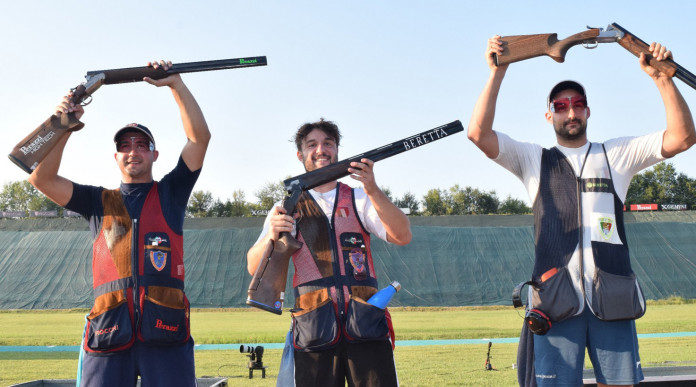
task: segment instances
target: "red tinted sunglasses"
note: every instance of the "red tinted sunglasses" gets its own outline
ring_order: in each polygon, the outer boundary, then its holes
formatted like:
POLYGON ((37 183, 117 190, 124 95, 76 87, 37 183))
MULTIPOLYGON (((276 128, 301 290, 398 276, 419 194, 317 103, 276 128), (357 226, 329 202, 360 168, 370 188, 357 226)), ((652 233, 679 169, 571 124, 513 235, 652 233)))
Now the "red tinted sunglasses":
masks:
POLYGON ((562 113, 568 111, 571 106, 575 110, 584 110, 587 106, 587 102, 585 96, 577 96, 575 97, 569 97, 556 99, 551 102, 550 107, 551 112, 558 113, 562 113))

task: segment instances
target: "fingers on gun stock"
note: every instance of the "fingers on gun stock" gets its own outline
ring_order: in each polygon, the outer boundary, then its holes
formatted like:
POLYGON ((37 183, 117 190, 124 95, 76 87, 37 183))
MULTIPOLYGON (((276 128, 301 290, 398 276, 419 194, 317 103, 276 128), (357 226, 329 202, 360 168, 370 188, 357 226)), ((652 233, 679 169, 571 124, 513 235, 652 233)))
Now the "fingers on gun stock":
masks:
POLYGON ((677 71, 677 64, 671 59, 671 51, 662 51, 663 46, 658 44, 654 43, 649 46, 639 38, 629 34, 625 34, 618 42, 624 48, 638 57, 643 53, 647 61, 647 63, 661 72, 671 77, 675 75, 677 71), (660 46, 660 52, 653 56, 653 49, 658 45, 660 46))
POLYGON ((488 39, 488 46, 486 52, 486 58, 489 63, 489 67, 502 67, 506 64, 501 62, 501 57, 504 53, 504 43, 500 35, 496 35, 488 39))
POLYGON ((295 221, 299 216, 298 212, 293 213, 292 216, 287 214, 287 212, 285 208, 281 206, 276 206, 274 209, 274 213, 270 220, 270 227, 269 232, 271 233, 273 241, 278 241, 281 234, 285 232, 292 233, 294 226, 295 221))

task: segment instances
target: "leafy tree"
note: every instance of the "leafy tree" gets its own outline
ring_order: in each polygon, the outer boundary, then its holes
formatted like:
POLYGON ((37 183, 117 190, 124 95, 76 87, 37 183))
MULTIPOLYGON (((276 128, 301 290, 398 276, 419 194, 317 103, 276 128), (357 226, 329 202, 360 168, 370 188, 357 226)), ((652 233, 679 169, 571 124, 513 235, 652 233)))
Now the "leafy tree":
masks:
POLYGON ((286 195, 286 191, 283 183, 284 182, 280 181, 275 183, 268 183, 258 191, 256 192, 256 196, 261 209, 268 210, 272 208, 275 203, 283 199, 286 195))
POLYGON ((687 204, 687 209, 692 209, 696 208, 696 180, 690 178, 682 173, 678 173, 676 180, 676 186, 674 191, 673 204, 687 204))
POLYGON ((475 206, 472 212, 476 214, 494 214, 498 213, 500 202, 494 190, 487 192, 475 189, 473 193, 475 206))
POLYGON ((0 211, 44 211, 61 209, 60 207, 45 196, 34 187, 27 180, 23 180, 5 184, 0 195, 0 211))
POLYGON ((498 214, 527 214, 531 213, 531 208, 527 206, 525 202, 521 200, 512 198, 510 194, 501 204, 498 210, 498 214))
POLYGON ((443 215, 447 215, 447 206, 445 202, 446 192, 439 189, 430 189, 423 198, 424 211, 424 215, 431 216, 443 215))
POLYGON ((215 203, 214 204, 212 193, 208 191, 203 191, 199 190, 192 193, 188 204, 186 212, 188 217, 204 217, 208 216, 215 203))
POLYGON ((454 186, 450 187, 443 198, 447 209, 445 214, 452 215, 460 215, 469 214, 474 206, 474 204, 471 193, 472 190, 469 186, 463 189, 456 183, 454 186))
POLYGON ((232 201, 228 200, 230 211, 230 216, 238 217, 245 216, 249 216, 251 213, 251 209, 248 204, 245 200, 245 195, 242 189, 233 191, 232 196, 232 201))
POLYGON ((458 184, 451 187, 448 191, 448 195, 445 199, 448 209, 447 213, 453 215, 484 214, 494 214, 498 212, 499 200, 496 195, 495 191, 486 192, 475 188, 469 187, 461 188, 458 184))
POLYGON ((416 198, 415 195, 410 192, 406 192, 402 198, 396 200, 394 204, 400 208, 408 208, 411 215, 420 215, 419 208, 420 207, 419 202, 416 198))
POLYGON ((652 168, 635 175, 630 184, 626 199, 626 204, 645 204, 649 203, 666 204, 687 204, 689 208, 693 208, 696 203, 696 181, 681 173, 677 173, 672 164, 667 162, 662 162, 657 164, 652 168))
POLYGON ((207 211, 205 216, 212 217, 231 217, 231 203, 229 199, 225 202, 223 202, 219 199, 215 199, 215 200, 207 211))

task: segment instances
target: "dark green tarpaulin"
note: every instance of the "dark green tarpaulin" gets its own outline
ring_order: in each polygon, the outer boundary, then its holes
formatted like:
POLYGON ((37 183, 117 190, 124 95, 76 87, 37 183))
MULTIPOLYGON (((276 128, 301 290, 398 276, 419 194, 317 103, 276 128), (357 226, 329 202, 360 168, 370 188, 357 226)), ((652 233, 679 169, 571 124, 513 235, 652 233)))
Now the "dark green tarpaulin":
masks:
MULTIPOLYGON (((402 284, 402 289, 392 301, 392 306, 433 306, 510 305, 512 287, 530 277, 533 260, 533 229, 531 216, 457 216, 453 217, 412 217, 413 242, 406 246, 393 246, 378 240, 373 240, 373 253, 380 287, 395 279, 402 284)), ((91 235, 82 219, 51 219, 17 220, 1 219, 0 224, 0 309, 45 309, 88 308, 91 304, 91 235)), ((187 219, 185 229, 186 290, 192 307, 244 307, 250 277, 246 270, 246 250, 256 241, 263 219, 255 218, 218 218, 214 219, 187 219)), ((626 226, 633 266, 647 299, 659 299, 675 295, 687 298, 696 298, 696 215, 691 212, 673 213, 626 214, 626 226)), ((292 306, 291 278, 288 282, 286 306, 292 306)))

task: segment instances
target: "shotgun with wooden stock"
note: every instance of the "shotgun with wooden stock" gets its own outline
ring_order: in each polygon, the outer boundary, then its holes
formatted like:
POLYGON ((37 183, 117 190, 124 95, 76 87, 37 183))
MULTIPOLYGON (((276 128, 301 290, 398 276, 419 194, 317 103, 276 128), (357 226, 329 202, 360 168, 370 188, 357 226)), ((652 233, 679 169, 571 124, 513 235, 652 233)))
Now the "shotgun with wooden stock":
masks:
POLYGON ((645 54, 651 66, 672 77, 676 77, 696 90, 696 76, 675 62, 671 59, 660 61, 654 60, 649 50, 649 45, 616 23, 612 23, 605 30, 601 28, 589 28, 585 31, 570 36, 559 41, 556 33, 528 35, 502 36, 504 53, 495 56, 496 65, 503 65, 545 55, 560 63, 564 62, 567 51, 576 44, 589 49, 595 48, 600 43, 617 43, 638 57, 641 52, 645 54))
MULTIPOLYGON (((392 143, 301 175, 283 181, 287 194, 282 205, 288 215, 292 215, 295 211, 301 194, 305 191, 349 175, 348 169, 351 162, 359 161, 364 158, 376 162, 403 152, 408 151, 459 132, 463 131, 462 123, 458 120, 392 143)), ((246 304, 255 307, 280 315, 284 303, 290 258, 302 245, 288 232, 282 232, 277 241, 269 241, 249 286, 246 304)))
MULTIPOLYGON (((91 71, 85 75, 86 81, 72 90, 71 102, 76 105, 81 104, 85 105, 91 102, 90 96, 103 85, 125 83, 142 81, 145 76, 154 79, 161 79, 173 74, 237 68, 256 66, 265 66, 267 61, 265 56, 205 61, 173 64, 171 68, 165 70, 161 67, 156 68, 148 66, 107 70, 91 71)), ((31 173, 66 133, 80 129, 85 125, 77 119, 73 113, 69 113, 58 116, 54 114, 15 146, 9 155, 10 160, 27 173, 31 173)))

